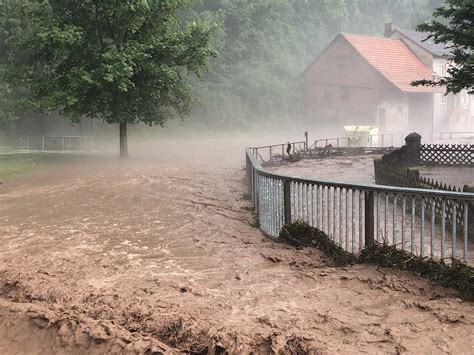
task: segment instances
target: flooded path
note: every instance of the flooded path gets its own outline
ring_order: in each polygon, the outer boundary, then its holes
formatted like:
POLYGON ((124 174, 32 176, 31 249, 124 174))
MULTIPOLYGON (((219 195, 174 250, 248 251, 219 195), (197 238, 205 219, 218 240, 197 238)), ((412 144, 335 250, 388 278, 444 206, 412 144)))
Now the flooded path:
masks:
POLYGON ((339 182, 358 184, 375 184, 374 169, 373 160, 380 157, 379 155, 366 154, 368 155, 342 156, 338 156, 328 157, 324 159, 303 159, 297 162, 288 164, 282 166, 270 168, 269 170, 284 174, 294 175, 309 178, 339 182))
POLYGON ((317 250, 293 248, 275 243, 255 228, 249 202, 244 199, 244 140, 215 139, 165 143, 132 149, 134 158, 126 162, 118 162, 115 158, 101 157, 78 164, 52 167, 25 178, 5 182, 0 188, 0 353, 105 353, 186 352, 218 354, 226 349, 233 354, 250 353, 391 352, 434 352, 469 353, 473 351, 474 306, 459 300, 453 291, 434 286, 410 274, 364 265, 348 268, 336 268, 317 250))

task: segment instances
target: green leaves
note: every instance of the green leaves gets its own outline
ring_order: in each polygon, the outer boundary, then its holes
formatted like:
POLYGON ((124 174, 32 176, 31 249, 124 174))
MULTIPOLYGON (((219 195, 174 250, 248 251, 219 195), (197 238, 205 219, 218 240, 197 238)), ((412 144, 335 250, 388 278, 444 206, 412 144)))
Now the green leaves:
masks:
POLYGON ((272 118, 293 118, 300 114, 303 107, 303 92, 300 81, 301 74, 307 66, 339 32, 344 31, 364 34, 383 35, 385 22, 394 22, 398 25, 406 28, 413 27, 421 21, 429 18, 433 9, 432 4, 440 4, 442 0, 254 0, 200 0, 186 13, 188 18, 199 17, 217 24, 212 42, 220 56, 210 60, 210 70, 203 74, 204 82, 194 82, 193 85, 202 105, 195 111, 203 121, 219 122, 224 126, 246 125, 254 121, 268 121, 272 118))
POLYGON ((446 43, 452 50, 452 66, 447 69, 448 75, 449 76, 435 80, 421 80, 413 82, 412 85, 417 86, 421 85, 426 86, 437 86, 446 87, 447 92, 458 93, 465 88, 470 94, 474 94, 474 1, 470 0, 447 0, 446 5, 437 9, 433 15, 440 20, 418 26, 418 30, 431 33, 428 37, 433 39, 435 43, 446 43))
POLYGON ((190 23, 183 28, 177 14, 184 1, 149 0, 129 0, 125 1, 105 0, 87 0, 79 1, 51 0, 47 2, 38 0, 29 2, 25 7, 25 15, 35 26, 34 30, 15 37, 15 77, 31 91, 31 103, 46 111, 59 111, 74 120, 83 115, 100 118, 110 123, 117 122, 161 124, 175 115, 183 115, 189 112, 192 100, 183 73, 199 74, 209 58, 215 55, 210 45, 213 27, 203 21, 190 23))

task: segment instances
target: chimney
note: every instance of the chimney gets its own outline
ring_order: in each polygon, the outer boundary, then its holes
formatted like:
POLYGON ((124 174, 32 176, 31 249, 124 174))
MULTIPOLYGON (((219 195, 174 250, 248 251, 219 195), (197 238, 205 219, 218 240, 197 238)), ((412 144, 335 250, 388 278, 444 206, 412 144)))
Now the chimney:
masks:
POLYGON ((391 34, 391 32, 397 27, 392 23, 386 23, 385 26, 384 36, 387 37, 391 34))

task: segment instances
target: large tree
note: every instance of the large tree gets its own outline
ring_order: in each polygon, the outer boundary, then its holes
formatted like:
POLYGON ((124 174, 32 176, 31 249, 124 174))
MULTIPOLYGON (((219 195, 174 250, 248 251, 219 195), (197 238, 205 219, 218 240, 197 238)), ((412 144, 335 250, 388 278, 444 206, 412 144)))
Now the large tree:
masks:
POLYGON ((8 57, 11 50, 11 40, 14 35, 17 35, 26 28, 26 24, 21 15, 21 1, 14 1, 10 2, 0 2, 0 133, 9 133, 13 130, 14 122, 17 117, 18 112, 17 103, 24 97, 24 93, 21 87, 14 82, 9 82, 8 77, 9 68, 8 61, 8 57))
POLYGON ((127 157, 127 124, 142 122, 160 125, 173 116, 187 114, 191 107, 192 98, 184 77, 187 73, 198 74, 209 58, 214 52, 210 46, 212 27, 209 23, 201 21, 190 21, 183 23, 177 14, 188 2, 184 0, 30 0, 24 8, 25 17, 30 21, 31 30, 15 38, 15 51, 12 62, 15 75, 28 89, 31 95, 30 106, 42 111, 57 111, 77 122, 82 116, 102 119, 108 123, 118 123, 120 127, 120 157, 127 157))
POLYGON ((433 80, 421 80, 411 83, 416 86, 420 85, 427 86, 439 86, 446 87, 447 92, 457 93, 464 89, 468 90, 469 94, 474 94, 474 0, 447 0, 446 4, 435 11, 433 16, 441 20, 436 20, 431 23, 425 23, 419 26, 417 30, 428 32, 427 38, 432 38, 435 43, 442 43, 451 48, 453 65, 448 68, 448 76, 433 80))

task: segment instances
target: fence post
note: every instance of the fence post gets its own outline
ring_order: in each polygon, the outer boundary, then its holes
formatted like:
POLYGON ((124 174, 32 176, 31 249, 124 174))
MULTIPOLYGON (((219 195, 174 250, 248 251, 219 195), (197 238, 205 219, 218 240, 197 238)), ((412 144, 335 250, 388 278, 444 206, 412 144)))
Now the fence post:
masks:
MULTIPOLYGON (((474 202, 472 201, 471 201, 467 204, 468 208, 468 237, 469 235, 472 241, 472 236, 474 232, 474 202)), ((474 193, 474 183, 472 183, 463 186, 463 192, 472 193, 474 193)))
POLYGON ((45 138, 46 137, 42 136, 42 149, 44 152, 45 148, 45 138))
POLYGON ((411 133, 405 137, 405 142, 407 157, 406 155, 407 163, 412 164, 418 164, 420 160, 421 143, 421 139, 422 137, 418 133, 412 132, 414 133, 411 133))
POLYGON ((291 184, 290 180, 284 180, 283 185, 284 195, 284 199, 283 203, 284 207, 284 221, 285 225, 287 225, 291 224, 291 184))
POLYGON ((375 212, 374 205, 374 191, 365 191, 365 247, 373 245, 374 241, 374 216, 375 212))

